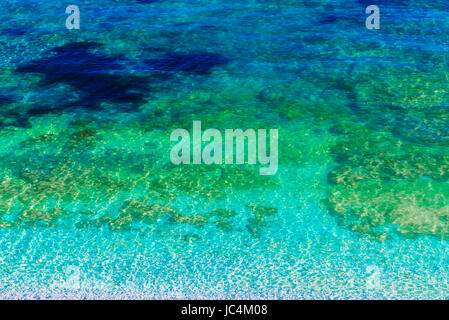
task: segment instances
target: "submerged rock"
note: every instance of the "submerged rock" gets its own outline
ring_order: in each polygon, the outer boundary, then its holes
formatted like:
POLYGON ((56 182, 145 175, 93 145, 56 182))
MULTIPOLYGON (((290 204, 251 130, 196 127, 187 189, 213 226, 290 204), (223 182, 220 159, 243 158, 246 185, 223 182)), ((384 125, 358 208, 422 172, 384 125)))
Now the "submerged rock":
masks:
POLYGON ((63 46, 54 48, 46 52, 46 57, 18 66, 17 71, 23 73, 36 73, 44 75, 40 85, 45 86, 57 83, 62 83, 70 85, 81 92, 82 99, 74 104, 66 105, 54 105, 44 108, 36 108, 29 111, 29 116, 49 113, 67 109, 75 105, 93 108, 98 107, 99 102, 129 103, 134 104, 144 102, 143 91, 149 81, 143 77, 134 75, 126 74, 120 57, 113 57, 97 52, 93 53, 92 51, 101 48, 102 44, 90 42, 76 42, 67 44, 63 46))
POLYGON ((246 227, 250 234, 255 237, 259 237, 261 232, 262 227, 266 226, 266 218, 275 214, 279 211, 277 208, 262 206, 253 204, 249 204, 246 206, 252 210, 252 217, 249 218, 246 227))
POLYGON ((60 208, 57 208, 49 210, 41 209, 28 209, 23 211, 18 217, 19 220, 25 222, 40 222, 38 221, 47 222, 53 222, 65 215, 68 214, 66 211, 60 208))
POLYGON ((171 222, 178 224, 189 224, 197 226, 201 226, 205 225, 208 221, 208 218, 202 215, 198 214, 174 214, 170 219, 171 222))
POLYGON ((0 93, 0 105, 4 105, 13 103, 15 101, 12 97, 4 95, 1 95, 0 93))
POLYGON ((113 231, 121 231, 130 229, 133 223, 138 222, 143 222, 147 224, 152 224, 157 222, 159 218, 166 216, 176 216, 177 212, 175 209, 167 205, 149 204, 147 200, 141 199, 143 200, 132 200, 127 202, 120 208, 118 216, 114 218, 109 216, 105 216, 95 219, 83 222, 77 224, 77 228, 100 227, 107 224, 113 231))
POLYGON ((218 220, 220 221, 216 221, 215 224, 220 230, 227 232, 233 231, 234 230, 233 225, 229 222, 225 220, 218 220))
POLYGON ((208 215, 216 216, 220 218, 221 219, 231 218, 235 216, 237 214, 235 211, 228 209, 215 209, 208 213, 208 215))
POLYGON ((421 234, 434 235, 445 237, 449 235, 448 211, 449 189, 447 182, 449 178, 449 157, 435 149, 413 143, 407 139, 401 139, 389 132, 382 132, 365 128, 360 125, 348 125, 351 130, 337 130, 344 133, 345 137, 332 148, 331 152, 338 164, 328 175, 328 180, 332 186, 329 192, 329 197, 324 201, 330 212, 339 224, 374 239, 383 240, 395 233, 409 237, 421 234))

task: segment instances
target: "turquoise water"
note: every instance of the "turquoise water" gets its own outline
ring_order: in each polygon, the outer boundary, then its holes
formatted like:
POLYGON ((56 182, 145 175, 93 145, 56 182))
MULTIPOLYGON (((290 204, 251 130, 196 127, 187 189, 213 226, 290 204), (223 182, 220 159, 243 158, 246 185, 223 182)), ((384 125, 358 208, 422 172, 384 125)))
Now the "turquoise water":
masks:
POLYGON ((66 30, 65 1, 6 1, 0 8, 0 146, 0 298, 223 298, 323 299, 372 298, 448 298, 449 280, 449 187, 448 124, 448 21, 445 1, 382 1, 381 8, 381 30, 366 30, 365 23, 367 1, 320 0, 314 1, 178 1, 76 1, 81 11, 81 30, 66 30), (171 132, 178 127, 190 130, 195 119, 205 128, 279 129, 279 169, 274 176, 261 176, 255 165, 174 165, 170 162, 171 132))

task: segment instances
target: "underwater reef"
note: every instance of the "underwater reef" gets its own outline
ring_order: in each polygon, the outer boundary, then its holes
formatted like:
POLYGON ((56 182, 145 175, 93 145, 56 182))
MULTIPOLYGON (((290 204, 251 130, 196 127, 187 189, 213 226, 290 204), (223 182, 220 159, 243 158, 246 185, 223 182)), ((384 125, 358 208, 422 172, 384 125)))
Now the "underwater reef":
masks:
MULTIPOLYGON (((24 129, 30 132, 20 144, 22 152, 10 151, 7 155, 11 161, 2 168, 9 173, 2 178, 0 226, 7 228, 44 226, 57 228, 73 218, 77 229, 107 228, 115 232, 132 230, 142 223, 149 225, 191 225, 199 230, 210 224, 222 232, 232 232, 234 228, 233 218, 239 213, 226 208, 197 213, 181 212, 169 203, 184 195, 193 199, 222 199, 236 190, 246 191, 259 188, 275 188, 278 182, 273 178, 260 176, 257 170, 251 167, 215 166, 196 166, 178 167, 169 163, 167 158, 160 164, 152 153, 143 152, 142 136, 168 132, 182 116, 173 110, 160 108, 147 113, 149 118, 142 118, 138 106, 145 105, 150 78, 169 83, 173 79, 154 75, 159 72, 199 75, 208 76, 214 68, 228 63, 228 59, 219 54, 207 52, 185 53, 175 52, 166 54, 159 58, 143 60, 145 72, 149 68, 151 73, 144 76, 130 74, 124 67, 128 61, 125 56, 116 56, 103 53, 104 45, 94 42, 69 42, 43 52, 43 57, 20 65, 16 69, 17 74, 37 74, 40 78, 34 86, 40 90, 46 87, 63 85, 75 89, 79 98, 66 103, 34 106, 23 114, 17 113, 17 124, 23 124, 24 129), (54 132, 35 132, 35 128, 26 121, 40 118, 68 115, 82 115, 79 119, 70 121, 66 128, 54 132), (105 102, 109 113, 124 111, 136 113, 136 123, 126 125, 118 131, 115 123, 108 123, 97 118, 105 108, 105 102), (118 211, 99 212, 95 209, 99 201, 117 201, 118 211), (114 139, 123 135, 125 145, 136 144, 138 153, 123 152, 123 148, 113 144, 114 139), (169 123, 160 122, 163 117, 169 117, 169 123), (74 204, 85 209, 73 211, 74 204), (132 200, 125 195, 136 193, 132 200)), ((273 215, 278 209, 267 209, 248 204, 243 211, 247 224, 246 232, 258 238, 262 229, 266 225, 265 218, 273 215)), ((182 236, 182 241, 198 241, 202 238, 194 233, 182 236)), ((14 102, 5 96, 1 101, 6 104, 14 102)), ((183 106, 180 102, 175 102, 180 110, 183 106)), ((208 116, 214 120, 214 112, 208 116)), ((168 148, 165 142, 160 148, 168 148)))
POLYGON ((352 90, 359 112, 348 114, 346 119, 333 124, 330 130, 341 137, 330 150, 337 164, 328 174, 328 182, 333 185, 325 202, 330 211, 338 223, 360 233, 379 240, 384 240, 395 234, 410 237, 429 235, 446 238, 449 233, 449 186, 447 182, 449 177, 449 157, 446 151, 448 145, 447 124, 449 109, 440 104, 447 98, 447 91, 441 87, 435 91, 435 84, 442 83, 441 75, 423 70, 417 75, 415 70, 413 79, 407 82, 396 75, 385 75, 384 81, 399 83, 398 88, 391 85, 377 86, 367 93, 364 85, 354 83, 352 90))

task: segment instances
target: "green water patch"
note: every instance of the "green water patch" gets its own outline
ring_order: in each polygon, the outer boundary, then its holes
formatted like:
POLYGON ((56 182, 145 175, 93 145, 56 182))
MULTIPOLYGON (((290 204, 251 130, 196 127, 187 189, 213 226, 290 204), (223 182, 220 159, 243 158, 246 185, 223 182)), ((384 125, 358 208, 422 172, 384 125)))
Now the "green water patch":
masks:
POLYGON ((344 135, 342 139, 332 147, 331 152, 338 164, 327 176, 331 187, 329 198, 325 201, 329 209, 339 223, 353 230, 381 240, 387 238, 394 232, 408 237, 423 234, 447 237, 449 230, 447 221, 449 209, 449 185, 447 181, 449 177, 449 156, 443 155, 444 148, 421 146, 396 137, 389 131, 374 131, 360 125, 346 123, 345 126, 336 126, 334 130, 344 135))
MULTIPOLYGON (((20 177, 6 178, 1 185, 0 205, 3 215, 19 211, 13 220, 3 220, 1 226, 12 227, 22 224, 32 225, 37 223, 47 226, 56 226, 59 220, 66 217, 82 221, 76 224, 77 228, 86 228, 107 226, 116 231, 130 230, 133 223, 140 222, 147 224, 156 224, 162 219, 173 224, 188 224, 200 228, 212 222, 221 230, 230 231, 234 230, 232 220, 238 213, 229 209, 217 209, 201 213, 183 213, 169 205, 169 200, 178 197, 181 191, 191 197, 209 198, 222 197, 228 192, 233 193, 237 190, 247 190, 257 187, 265 187, 270 180, 263 179, 256 183, 261 176, 254 175, 254 180, 245 180, 251 178, 243 169, 223 170, 218 170, 218 174, 212 174, 207 170, 198 170, 193 165, 191 175, 184 176, 180 173, 177 177, 170 176, 159 178, 156 183, 148 176, 148 180, 142 179, 140 186, 132 179, 123 180, 119 177, 106 174, 93 168, 76 166, 63 157, 57 158, 58 162, 47 167, 25 169, 20 177), (136 186, 148 188, 141 191, 145 193, 147 197, 126 201, 120 206, 118 215, 97 213, 93 208, 89 210, 88 219, 83 218, 80 212, 67 209, 70 204, 77 203, 88 208, 100 200, 110 202, 126 192, 134 191, 136 186)), ((251 221, 259 227, 263 226, 264 215, 271 212, 253 208, 254 213, 251 221)))
POLYGON ((180 197, 215 201, 236 193, 259 189, 276 189, 280 183, 276 176, 260 176, 258 167, 250 165, 188 165, 176 166, 168 162, 169 141, 165 133, 157 130, 149 132, 133 124, 117 128, 115 123, 102 124, 93 119, 73 121, 69 119, 61 120, 51 127, 40 124, 40 118, 29 128, 15 128, 10 130, 16 137, 13 144, 4 136, 5 142, 10 144, 3 154, 10 160, 0 164, 4 172, 1 188, 0 203, 3 219, 0 226, 11 227, 19 225, 56 225, 63 220, 65 226, 72 221, 80 228, 97 228, 106 226, 116 231, 129 230, 136 221, 154 225, 161 219, 176 225, 187 224, 201 228, 208 224, 215 224, 221 230, 233 230, 233 218, 238 214, 231 209, 217 209, 200 213, 178 212, 170 203, 180 197), (118 207, 118 212, 112 208, 118 207))
MULTIPOLYGON (((408 237, 427 235, 447 237, 448 232, 447 217, 448 199, 449 158, 447 154, 449 109, 446 105, 449 90, 444 59, 420 48, 408 53, 399 43, 391 46, 365 48, 346 52, 355 60, 344 79, 339 79, 339 75, 330 72, 328 77, 321 76, 322 84, 314 85, 336 89, 345 94, 345 107, 335 109, 324 104, 324 119, 333 119, 328 131, 337 139, 331 145, 329 152, 336 164, 328 174, 329 195, 325 202, 330 212, 341 225, 366 236, 381 240, 397 234, 408 237), (396 61, 398 56, 404 56, 393 65, 389 59, 396 61), (361 64, 356 58, 366 62, 361 64)), ((318 113, 312 114, 313 119, 321 119, 318 113)))
POLYGON ((27 223, 45 222, 47 227, 48 226, 69 213, 65 210, 60 208, 46 209, 41 209, 29 208, 20 213, 17 218, 20 222, 27 223))
POLYGON ((449 233, 449 186, 444 182, 439 182, 422 179, 383 183, 379 181, 361 181, 349 187, 336 187, 327 202, 339 222, 355 231, 367 234, 376 239, 386 239, 391 231, 390 225, 396 233, 409 237, 423 234, 447 237, 449 233))
POLYGON ((179 166, 170 165, 158 171, 158 177, 151 180, 149 188, 162 197, 170 199, 176 198, 181 193, 196 197, 201 197, 210 199, 225 196, 227 192, 235 192, 241 190, 246 190, 260 188, 275 188, 278 184, 275 178, 268 176, 261 176, 256 169, 233 165, 189 165, 179 166))
POLYGON ((94 168, 86 168, 75 164, 65 157, 51 157, 46 157, 47 163, 43 162, 38 164, 31 162, 25 163, 21 162, 18 168, 19 176, 5 176, 1 182, 0 187, 1 193, 0 200, 1 216, 19 212, 13 220, 19 223, 25 222, 29 223, 41 221, 50 223, 56 221, 64 216, 74 214, 65 207, 78 203, 89 204, 97 199, 112 199, 117 193, 132 189, 133 184, 115 177, 99 172, 94 168))
POLYGON ((45 226, 51 226, 59 219, 69 214, 67 210, 56 205, 53 196, 54 189, 42 187, 35 189, 32 184, 28 184, 23 181, 9 178, 5 178, 0 183, 0 219, 0 227, 15 227, 21 224, 31 224, 40 223, 45 226), (15 210, 20 212, 12 218, 8 216, 15 210))

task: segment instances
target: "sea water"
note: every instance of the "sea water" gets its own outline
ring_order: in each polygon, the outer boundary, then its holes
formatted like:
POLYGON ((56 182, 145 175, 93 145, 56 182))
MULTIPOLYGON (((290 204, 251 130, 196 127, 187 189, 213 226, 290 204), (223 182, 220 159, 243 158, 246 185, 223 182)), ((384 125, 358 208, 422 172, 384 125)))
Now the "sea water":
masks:
POLYGON ((371 2, 359 0, 250 0, 226 1, 194 0, 127 1, 77 0, 72 3, 80 8, 80 29, 66 29, 66 1, 4 0, 0 7, 0 297, 5 298, 367 298, 446 298, 449 287, 449 209, 448 58, 449 24, 445 0, 371 2), (175 165, 170 162, 171 132, 178 128, 190 128, 193 121, 201 121, 204 129, 279 129, 279 165, 276 175, 261 177, 255 165, 175 165), (375 4, 380 8, 380 29, 367 30, 365 7, 375 4))

